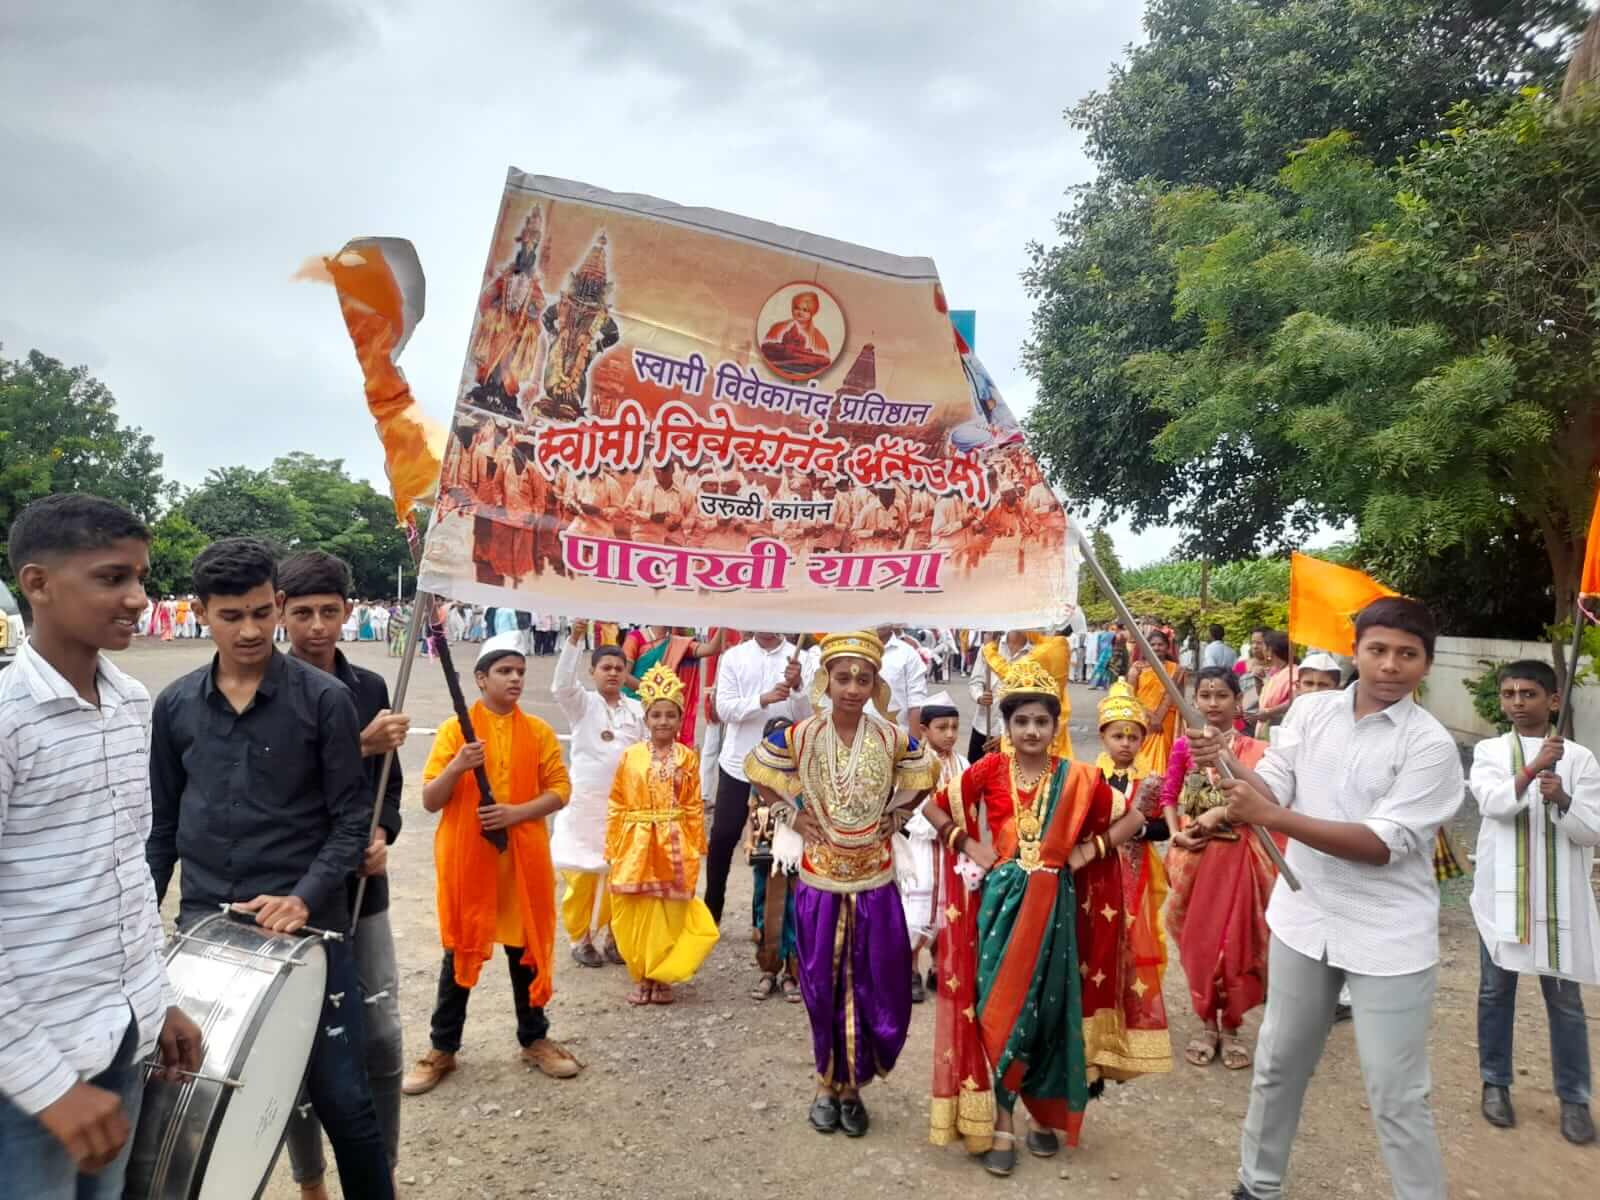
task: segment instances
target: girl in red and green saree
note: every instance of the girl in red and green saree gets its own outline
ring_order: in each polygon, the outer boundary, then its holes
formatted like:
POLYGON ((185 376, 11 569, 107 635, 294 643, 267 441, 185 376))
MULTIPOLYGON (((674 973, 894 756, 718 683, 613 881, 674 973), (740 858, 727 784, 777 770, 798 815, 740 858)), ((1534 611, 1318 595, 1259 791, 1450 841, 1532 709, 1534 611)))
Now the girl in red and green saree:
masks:
POLYGON ((797 860, 799 877, 794 886, 800 989, 812 1029, 817 1091, 807 1119, 818 1132, 863 1136, 870 1122, 859 1089, 876 1077, 888 1075, 905 1043, 911 1017, 911 945, 896 876, 893 842, 939 779, 939 763, 894 723, 865 712, 869 700, 892 718, 887 683, 879 676, 884 645, 872 632, 824 636, 813 694, 814 707, 821 710, 821 688, 827 688, 828 711, 776 732, 753 750, 745 761, 748 779, 772 810, 774 859, 782 865, 797 860))
POLYGON ((719 654, 724 647, 724 633, 720 630, 713 631, 709 639, 704 641, 676 634, 670 626, 652 625, 632 630, 622 639, 622 650, 630 672, 622 690, 629 698, 637 700, 639 683, 655 666, 662 665, 675 672, 685 688, 683 721, 677 741, 692 748, 696 746, 697 715, 699 710, 700 682, 699 660, 719 654))
MULTIPOLYGON (((1276 879, 1276 869, 1251 835, 1234 830, 1224 819, 1227 801, 1213 772, 1200 770, 1193 762, 1187 736, 1174 744, 1162 796, 1164 811, 1182 814, 1165 863, 1171 892, 1166 924, 1188 980, 1194 1010, 1203 1029, 1187 1046, 1184 1057, 1194 1066, 1206 1066, 1220 1056, 1225 1067, 1239 1071, 1251 1066, 1251 1055, 1239 1035, 1245 1013, 1264 1003, 1270 933, 1266 921, 1266 905, 1276 879)), ((1267 743, 1235 732, 1242 705, 1240 679, 1230 668, 1203 668, 1196 676, 1194 700, 1208 727, 1218 732, 1241 763, 1252 768, 1267 751, 1267 743)))
POLYGON ((1061 712, 1055 680, 1025 659, 1008 672, 1000 705, 1011 749, 988 755, 963 775, 958 796, 943 790, 924 810, 943 842, 944 926, 940 941, 931 1141, 944 1145, 960 1137, 991 1174, 1009 1175, 1015 1167, 1014 1109, 1019 1096, 1033 1122, 1027 1148, 1039 1158, 1057 1154, 1063 1134, 1069 1147, 1077 1145, 1087 1100, 1109 1079, 1120 1081, 1171 1068, 1166 1030, 1143 1030, 1128 1020, 1141 1004, 1128 941, 1120 846, 1139 833, 1148 818, 1137 806, 1123 812, 1098 767, 1050 754, 1061 712), (976 820, 981 804, 992 835, 992 848, 983 845, 976 820))

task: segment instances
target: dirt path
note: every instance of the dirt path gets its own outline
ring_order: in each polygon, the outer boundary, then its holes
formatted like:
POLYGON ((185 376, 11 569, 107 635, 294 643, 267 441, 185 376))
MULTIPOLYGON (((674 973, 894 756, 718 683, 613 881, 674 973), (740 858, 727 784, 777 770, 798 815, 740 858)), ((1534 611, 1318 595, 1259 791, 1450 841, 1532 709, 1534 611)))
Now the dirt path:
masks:
MULTIPOLYGON (((1232 1187, 1249 1073, 1175 1065, 1174 1073, 1113 1088, 1089 1110, 1082 1149, 1049 1162, 1026 1158, 1009 1181, 990 1179, 957 1148, 935 1149, 926 1140, 933 1006, 917 1008, 908 1045, 892 1078, 866 1090, 874 1127, 867 1139, 821 1138, 804 1125, 812 1069, 804 1009, 776 999, 757 1004, 746 995, 754 979, 747 929, 750 872, 736 868, 730 884, 726 938, 675 1007, 635 1010, 622 1001, 628 985, 624 968, 581 969, 560 939, 552 1031, 588 1065, 578 1080, 557 1083, 524 1068, 517 1059, 509 987, 502 969, 487 970, 471 1009, 459 1071, 430 1095, 405 1101, 400 1195, 440 1200, 529 1196, 649 1198, 893 1196, 991 1192, 1022 1198, 1221 1198, 1232 1187)), ((1463 879, 1445 889, 1442 963, 1432 1042, 1435 1106, 1454 1198, 1536 1200, 1581 1194, 1583 1172, 1600 1169, 1600 1150, 1579 1150, 1560 1140, 1550 1082, 1546 1023, 1536 984, 1523 982, 1516 1049, 1520 1130, 1494 1131, 1479 1118, 1476 1043, 1477 947, 1463 879)), ((1336 1028, 1306 1104, 1293 1164, 1292 1197, 1382 1197, 1390 1195, 1361 1085, 1352 1028, 1336 1028)), ((431 861, 432 817, 421 811, 417 784, 429 737, 407 745, 406 829, 389 859, 408 1058, 424 1050, 438 961, 431 861)), ((154 689, 204 660, 203 647, 180 644, 131 650, 122 663, 154 689)), ((438 670, 424 663, 414 679, 416 724, 431 728, 449 712, 438 670)), ((1195 1030, 1181 971, 1174 963, 1165 987, 1177 1050, 1195 1030)), ((1087 750, 1095 695, 1075 689, 1074 741, 1087 750)), ((283 1160, 265 1194, 271 1200, 298 1197, 283 1160)), ((1476 813, 1469 801, 1454 833, 1464 855, 1475 837, 1476 813)), ((537 660, 529 698, 543 702, 553 660, 537 660)), ((356 660, 392 675, 393 664, 373 647, 357 647, 356 660)), ((536 701, 527 707, 565 730, 553 705, 536 701)), ((1600 1010, 1600 996, 1586 988, 1592 1014, 1600 1010)))

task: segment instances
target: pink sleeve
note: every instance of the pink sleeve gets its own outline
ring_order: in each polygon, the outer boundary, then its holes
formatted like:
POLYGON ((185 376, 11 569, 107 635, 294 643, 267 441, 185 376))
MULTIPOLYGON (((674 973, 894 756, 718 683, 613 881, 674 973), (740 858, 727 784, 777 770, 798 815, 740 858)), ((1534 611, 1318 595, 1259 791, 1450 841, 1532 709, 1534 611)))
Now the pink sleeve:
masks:
POLYGON ((1161 794, 1161 804, 1163 808, 1178 806, 1186 776, 1191 762, 1188 742, 1186 737, 1180 737, 1175 741, 1169 759, 1169 763, 1161 794))

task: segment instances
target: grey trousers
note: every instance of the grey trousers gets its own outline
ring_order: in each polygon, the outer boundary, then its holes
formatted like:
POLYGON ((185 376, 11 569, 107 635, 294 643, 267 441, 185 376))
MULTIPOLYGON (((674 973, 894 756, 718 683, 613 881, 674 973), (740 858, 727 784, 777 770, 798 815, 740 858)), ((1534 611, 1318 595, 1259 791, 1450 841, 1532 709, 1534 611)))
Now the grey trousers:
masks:
POLYGON ((1271 941, 1267 1006, 1257 1045, 1251 1096, 1241 1140, 1240 1182, 1258 1200, 1279 1200, 1308 1084, 1323 1051, 1342 984, 1350 988, 1355 1035, 1368 1099, 1396 1200, 1447 1200, 1447 1185, 1430 1102, 1431 1080, 1426 1045, 1438 968, 1392 977, 1353 974, 1300 954, 1273 937, 1271 941))
MULTIPOLYGON (((390 1165, 398 1164, 402 1075, 404 1063, 395 948, 388 910, 361 918, 356 927, 353 948, 365 1006, 366 1062, 369 1084, 390 1165)), ((323 1178, 326 1168, 321 1126, 302 1094, 290 1119, 286 1137, 293 1179, 298 1183, 311 1183, 323 1178)))

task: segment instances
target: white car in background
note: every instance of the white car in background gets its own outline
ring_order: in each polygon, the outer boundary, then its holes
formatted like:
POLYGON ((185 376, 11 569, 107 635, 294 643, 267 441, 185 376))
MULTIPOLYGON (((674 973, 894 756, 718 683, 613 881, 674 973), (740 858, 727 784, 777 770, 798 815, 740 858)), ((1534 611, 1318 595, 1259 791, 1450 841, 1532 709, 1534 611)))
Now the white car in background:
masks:
POLYGON ((0 669, 4 669, 13 661, 25 637, 25 629, 18 604, 4 583, 0 580, 0 669))

